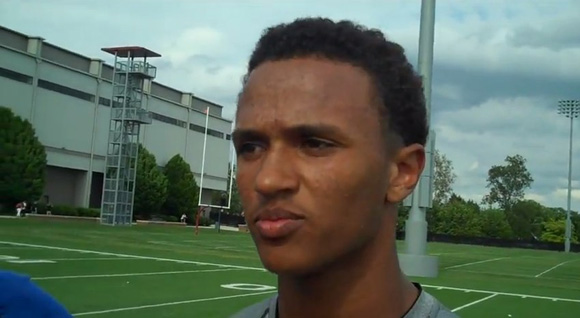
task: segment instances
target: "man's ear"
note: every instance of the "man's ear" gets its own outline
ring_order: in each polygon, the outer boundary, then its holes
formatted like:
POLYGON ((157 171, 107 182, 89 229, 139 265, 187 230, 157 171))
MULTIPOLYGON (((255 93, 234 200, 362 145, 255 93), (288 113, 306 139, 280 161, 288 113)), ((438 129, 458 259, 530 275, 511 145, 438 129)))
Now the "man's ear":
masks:
POLYGON ((424 146, 417 144, 412 144, 412 145, 401 147, 392 158, 390 165, 390 177, 388 189, 385 199, 391 203, 399 203, 412 193, 415 187, 418 182, 425 165, 425 151, 424 146))

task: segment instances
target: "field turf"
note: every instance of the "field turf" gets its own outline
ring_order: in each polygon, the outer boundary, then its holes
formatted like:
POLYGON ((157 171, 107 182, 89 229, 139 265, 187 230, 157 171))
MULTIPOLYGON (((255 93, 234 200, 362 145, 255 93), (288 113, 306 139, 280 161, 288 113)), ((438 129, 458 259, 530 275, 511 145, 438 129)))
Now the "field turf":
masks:
MULTIPOLYGON (((0 218, 0 269, 16 271, 31 276, 34 281, 57 298, 77 317, 137 318, 226 317, 246 306, 272 295, 276 285, 275 276, 263 270, 249 234, 205 229, 196 237, 192 228, 153 226, 137 226, 122 228, 75 222, 58 222, 42 220, 0 218)), ((448 307, 466 318, 510 317, 532 318, 537 317, 580 318, 580 255, 557 252, 429 243, 429 253, 440 256, 440 276, 434 279, 414 278, 448 307)))

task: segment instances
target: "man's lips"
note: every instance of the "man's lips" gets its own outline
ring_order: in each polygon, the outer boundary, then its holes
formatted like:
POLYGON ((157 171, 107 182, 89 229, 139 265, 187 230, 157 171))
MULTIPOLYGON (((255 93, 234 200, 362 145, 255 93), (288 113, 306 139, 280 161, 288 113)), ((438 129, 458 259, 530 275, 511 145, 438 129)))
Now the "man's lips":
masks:
POLYGON ((268 209, 262 211, 256 216, 255 221, 256 227, 259 235, 263 238, 272 240, 273 239, 280 239, 289 236, 300 228, 304 222, 304 215, 284 209, 268 209))
POLYGON ((287 219, 291 220, 304 219, 304 216, 300 213, 281 208, 275 208, 273 209, 265 209, 261 211, 256 215, 255 220, 256 222, 261 221, 274 221, 282 219, 287 219))

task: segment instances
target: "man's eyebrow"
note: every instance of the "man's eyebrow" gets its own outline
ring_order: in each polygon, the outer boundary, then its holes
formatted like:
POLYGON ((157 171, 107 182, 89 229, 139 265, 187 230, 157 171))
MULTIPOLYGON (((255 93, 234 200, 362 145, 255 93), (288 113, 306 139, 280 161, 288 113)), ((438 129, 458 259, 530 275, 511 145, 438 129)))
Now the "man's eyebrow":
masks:
POLYGON ((332 125, 324 124, 305 124, 289 127, 288 132, 291 134, 302 136, 314 136, 318 135, 329 136, 341 136, 343 135, 341 131, 338 127, 332 125))
MULTIPOLYGON (((302 125, 291 126, 283 129, 282 133, 286 135, 306 137, 311 136, 328 136, 344 138, 348 138, 338 127, 326 124, 300 124, 302 125)), ((240 128, 235 130, 232 134, 232 138, 234 141, 248 139, 266 139, 267 135, 259 130, 253 129, 240 128)))
POLYGON ((256 139, 262 139, 267 138, 265 134, 259 131, 254 129, 239 128, 234 130, 232 134, 232 139, 234 143, 241 140, 256 139))

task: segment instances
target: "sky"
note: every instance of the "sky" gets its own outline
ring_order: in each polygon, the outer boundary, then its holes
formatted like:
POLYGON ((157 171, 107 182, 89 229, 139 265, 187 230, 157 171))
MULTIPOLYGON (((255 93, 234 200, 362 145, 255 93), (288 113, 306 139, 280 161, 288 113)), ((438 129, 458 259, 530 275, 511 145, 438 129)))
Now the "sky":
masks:
MULTIPOLYGON (((479 202, 486 193, 487 173, 491 166, 501 164, 508 155, 522 154, 534 181, 526 196, 548 206, 566 207, 569 140, 569 120, 557 113, 558 100, 580 98, 580 0, 437 0, 432 95, 432 127, 436 133, 436 148, 452 161, 457 176, 454 191, 464 197, 479 202)), ((158 68, 156 81, 224 105, 224 117, 233 118, 236 96, 240 89, 247 61, 257 40, 265 28, 304 16, 322 16, 334 19, 348 19, 383 31, 389 39, 399 43, 405 48, 409 60, 417 66, 421 0, 377 0, 255 1, 115 0, 0 0, 0 24, 26 34, 44 37, 48 42, 91 57, 112 61, 100 48, 113 46, 140 45, 163 55, 152 61, 158 68)), ((573 192, 572 209, 580 211, 580 119, 577 119, 574 135, 573 192)))

